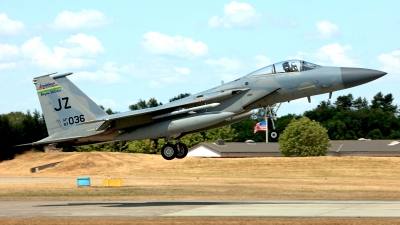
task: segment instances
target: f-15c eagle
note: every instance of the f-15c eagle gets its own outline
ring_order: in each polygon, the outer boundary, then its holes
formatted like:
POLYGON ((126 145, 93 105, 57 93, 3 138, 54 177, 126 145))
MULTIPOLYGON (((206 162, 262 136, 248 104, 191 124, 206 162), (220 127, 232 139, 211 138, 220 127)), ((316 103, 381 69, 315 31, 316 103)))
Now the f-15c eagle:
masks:
POLYGON ((188 151, 187 146, 179 142, 179 138, 187 134, 211 129, 235 123, 240 121, 252 115, 251 110, 263 107, 269 107, 279 103, 306 97, 310 100, 310 96, 326 93, 331 97, 332 92, 352 87, 366 83, 386 75, 385 72, 370 69, 337 67, 327 67, 300 60, 288 60, 267 66, 226 84, 157 107, 108 115, 95 103, 66 77, 73 73, 56 74, 56 73, 40 76, 33 79, 43 112, 49 136, 43 139, 27 145, 42 145, 55 144, 75 146, 92 144, 113 141, 123 141, 164 138, 169 142, 162 147, 161 154, 165 159, 184 158, 188 151), (176 144, 170 144, 171 140, 176 140, 176 144))

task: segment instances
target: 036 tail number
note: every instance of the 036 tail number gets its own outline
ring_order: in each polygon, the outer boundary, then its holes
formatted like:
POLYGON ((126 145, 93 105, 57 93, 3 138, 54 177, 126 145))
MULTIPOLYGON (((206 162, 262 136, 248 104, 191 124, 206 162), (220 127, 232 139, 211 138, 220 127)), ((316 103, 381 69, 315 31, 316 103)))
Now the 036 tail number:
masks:
POLYGON ((63 118, 63 125, 66 126, 80 123, 85 122, 85 119, 83 113, 82 115, 76 116, 65 118, 63 118))

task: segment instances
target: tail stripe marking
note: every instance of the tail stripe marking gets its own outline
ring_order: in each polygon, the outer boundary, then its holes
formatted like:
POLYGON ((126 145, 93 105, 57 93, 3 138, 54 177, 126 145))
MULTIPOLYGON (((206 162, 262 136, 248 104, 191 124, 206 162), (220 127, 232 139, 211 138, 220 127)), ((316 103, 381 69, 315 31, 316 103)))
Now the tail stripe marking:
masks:
POLYGON ((48 83, 44 85, 39 85, 41 86, 37 89, 37 93, 43 95, 45 95, 53 93, 60 92, 62 87, 58 84, 54 83, 48 83))

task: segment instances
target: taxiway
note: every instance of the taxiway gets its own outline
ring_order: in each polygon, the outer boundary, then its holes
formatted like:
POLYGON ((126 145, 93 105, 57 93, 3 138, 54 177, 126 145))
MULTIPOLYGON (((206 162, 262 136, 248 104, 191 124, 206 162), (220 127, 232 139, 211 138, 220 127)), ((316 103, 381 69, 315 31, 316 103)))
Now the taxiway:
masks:
POLYGON ((376 217, 395 217, 400 218, 400 201, 333 201, 311 200, 273 200, 271 201, 0 201, 0 217, 26 218, 33 217, 367 217, 371 218, 376 217))

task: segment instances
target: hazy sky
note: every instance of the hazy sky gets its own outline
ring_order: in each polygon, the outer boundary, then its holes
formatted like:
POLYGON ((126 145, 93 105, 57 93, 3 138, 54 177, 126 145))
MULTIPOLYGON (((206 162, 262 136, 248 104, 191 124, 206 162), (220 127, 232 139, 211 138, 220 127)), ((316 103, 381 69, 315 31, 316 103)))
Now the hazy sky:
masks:
MULTIPOLYGON (((362 96, 369 100, 378 92, 393 93, 396 103, 400 105, 400 1, 224 1, 217 0, 209 1, 57 1, 0 1, 0 114, 15 111, 40 110, 40 106, 32 79, 37 76, 55 72, 75 72, 69 78, 97 103, 117 111, 128 111, 128 106, 142 99, 154 97, 165 104, 171 98, 181 93, 196 93, 220 85, 221 80, 227 82, 245 75, 261 67, 291 58, 301 59, 321 65, 357 67, 382 70, 389 73, 385 77, 365 85, 334 93, 332 98, 352 92, 355 97, 362 96)), ((278 116, 290 113, 299 114, 316 106, 320 101, 329 98, 327 94, 313 97, 310 105, 306 99, 283 103, 278 116)))

